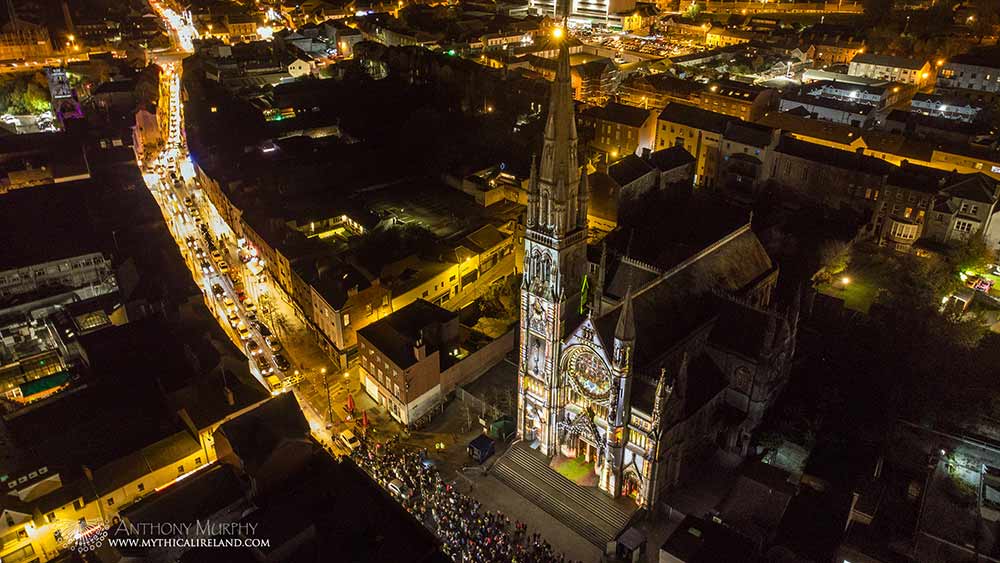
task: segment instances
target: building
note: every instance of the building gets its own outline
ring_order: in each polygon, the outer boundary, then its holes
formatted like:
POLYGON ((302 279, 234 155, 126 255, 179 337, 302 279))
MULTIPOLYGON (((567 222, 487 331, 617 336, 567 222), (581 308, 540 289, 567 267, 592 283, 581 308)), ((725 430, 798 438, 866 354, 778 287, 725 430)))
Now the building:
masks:
POLYGON ((937 77, 937 87, 955 95, 959 95, 974 101, 982 100, 987 101, 996 97, 1000 91, 1000 61, 995 50, 983 50, 957 55, 946 61, 939 71, 937 77))
POLYGON ((870 53, 858 53, 850 62, 848 74, 852 76, 861 76, 869 78, 911 85, 921 88, 933 80, 932 68, 930 62, 903 57, 887 55, 878 55, 870 53))
POLYGON ((721 26, 714 26, 707 31, 705 38, 705 45, 710 48, 726 47, 749 43, 755 38, 754 32, 726 28, 721 26))
POLYGON ((3 170, 0 174, 0 195, 12 190, 31 187, 65 183, 90 178, 90 167, 83 147, 78 140, 62 132, 56 133, 37 133, 18 135, 7 135, 0 139, 0 164, 3 170))
POLYGON ((926 222, 925 229, 926 236, 932 240, 945 243, 964 241, 973 236, 983 236, 989 248, 995 252, 1000 244, 1000 219, 997 206, 1000 185, 996 180, 981 174, 948 175, 941 183, 941 188, 935 198, 929 211, 930 219, 926 222))
POLYGON ((659 12, 655 4, 643 3, 637 3, 636 8, 630 11, 617 14, 621 21, 621 28, 624 33, 629 33, 639 35, 648 35, 658 16, 659 12))
POLYGON ((739 118, 746 121, 755 121, 769 111, 777 107, 779 96, 776 90, 728 80, 720 80, 708 84, 699 94, 700 102, 699 107, 715 112, 739 118))
MULTIPOLYGON (((597 488, 607 496, 633 498, 636 506, 655 506, 661 492, 685 475, 684 460, 716 440, 740 452, 768 405, 781 388, 788 354, 793 351, 795 322, 765 310, 778 272, 748 225, 743 211, 707 213, 689 206, 673 206, 670 219, 659 215, 672 209, 651 208, 642 221, 608 236, 608 250, 597 265, 587 260, 587 185, 577 160, 577 139, 571 94, 568 50, 562 45, 548 113, 541 161, 533 168, 526 221, 524 277, 522 287, 518 378, 517 443, 493 467, 501 478, 522 471, 536 471, 524 456, 583 456, 597 477, 597 488), (691 226, 678 227, 683 215, 698 221, 729 216, 713 228, 702 222, 695 251, 665 252, 673 236, 686 237, 691 226), (720 415, 729 382, 740 391, 731 394, 741 422, 725 429, 720 415), (722 284, 716 288, 744 296, 743 304, 710 298, 712 282, 722 284), (734 266, 724 280, 716 277, 723 262, 734 266), (754 345, 741 339, 746 333, 765 336, 754 345), (736 359, 736 349, 742 349, 750 365, 736 359), (694 280, 716 280, 705 285, 694 280)), ((555 495, 521 482, 522 494, 538 503, 549 503, 555 495)), ((621 512, 591 509, 593 519, 614 527, 621 512)), ((608 527, 588 534, 597 545, 606 545, 608 527)))
POLYGON ((708 186, 713 184, 717 175, 720 156, 719 145, 727 124, 736 118, 694 107, 676 103, 669 103, 658 117, 658 127, 656 135, 656 150, 677 146, 681 146, 697 160, 694 180, 695 186, 708 186))
POLYGON ((780 138, 780 132, 769 127, 749 122, 733 121, 726 126, 720 146, 721 162, 718 179, 720 185, 728 190, 748 194, 755 194, 760 186, 769 179, 775 150, 780 138))
POLYGON ((787 93, 783 93, 779 105, 779 110, 783 112, 789 112, 805 117, 849 125, 856 127, 866 127, 871 124, 878 109, 871 105, 816 96, 787 93))
POLYGON ((17 60, 32 59, 53 56, 53 50, 48 31, 45 27, 40 26, 21 20, 15 20, 5 24, 0 35, 0 60, 17 60))
POLYGON ((695 105, 699 102, 699 95, 703 88, 702 84, 689 80, 677 78, 667 73, 648 75, 633 75, 623 80, 617 92, 618 102, 645 109, 651 109, 662 110, 669 102, 677 102, 695 105))
POLYGON ((593 2, 569 2, 562 4, 557 0, 529 0, 529 9, 536 14, 553 18, 567 17, 572 24, 587 26, 598 25, 604 25, 614 29, 621 29, 622 25, 620 14, 628 14, 637 8, 637 0, 597 0, 593 2))
POLYGON ((390 315, 358 331, 360 367, 365 391, 396 420, 407 427, 415 425, 424 417, 434 413, 443 400, 441 375, 459 360, 459 330, 458 315, 422 299, 418 299, 390 315))
POLYGON ((782 199, 792 201, 797 200, 823 206, 830 209, 854 209, 860 214, 874 209, 887 177, 893 166, 881 159, 801 140, 785 134, 776 148, 770 178, 778 188, 782 199))
POLYGON ((680 145, 651 152, 646 159, 659 173, 660 177, 659 182, 660 189, 667 189, 678 184, 682 184, 689 188, 693 180, 695 172, 696 159, 680 145))
POLYGON ((972 123, 977 119, 984 108, 980 105, 975 105, 963 98, 946 96, 942 94, 932 94, 916 93, 911 100, 910 110, 925 115, 972 123))
POLYGON ((814 53, 813 59, 817 65, 825 65, 848 64, 856 55, 865 51, 865 41, 863 35, 858 33, 856 29, 845 26, 840 26, 825 24, 815 24, 801 33, 801 41, 804 46, 811 46, 814 53))
POLYGON ((612 161, 625 156, 635 154, 643 149, 651 149, 657 120, 655 112, 610 101, 606 106, 589 108, 581 112, 578 117, 581 126, 590 127, 593 131, 592 147, 606 154, 612 161))
POLYGON ((752 541, 725 525, 691 515, 687 515, 660 548, 658 562, 663 563, 706 563, 720 561, 735 563, 752 563, 758 560, 757 550, 752 541))
POLYGON ((834 81, 815 81, 802 88, 801 93, 811 96, 852 103, 868 105, 881 110, 900 102, 906 93, 905 89, 901 85, 883 82, 875 83, 849 83, 834 81))

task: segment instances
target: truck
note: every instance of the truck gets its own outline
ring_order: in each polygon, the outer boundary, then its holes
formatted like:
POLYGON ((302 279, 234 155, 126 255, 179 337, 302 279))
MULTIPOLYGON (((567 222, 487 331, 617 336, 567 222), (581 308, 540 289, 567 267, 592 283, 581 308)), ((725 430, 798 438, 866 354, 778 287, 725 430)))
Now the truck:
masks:
POLYGON ((265 376, 265 381, 267 384, 268 388, 272 395, 277 395, 284 391, 281 379, 277 376, 272 374, 265 376))

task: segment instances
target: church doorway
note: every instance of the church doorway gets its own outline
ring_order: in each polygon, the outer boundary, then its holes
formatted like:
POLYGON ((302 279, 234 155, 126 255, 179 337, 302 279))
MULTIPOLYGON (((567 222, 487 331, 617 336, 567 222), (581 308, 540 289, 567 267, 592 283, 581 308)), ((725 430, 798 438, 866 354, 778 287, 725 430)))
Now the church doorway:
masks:
POLYGON ((641 482, 637 474, 631 470, 627 470, 624 475, 624 479, 622 491, 622 495, 636 500, 641 488, 641 482))

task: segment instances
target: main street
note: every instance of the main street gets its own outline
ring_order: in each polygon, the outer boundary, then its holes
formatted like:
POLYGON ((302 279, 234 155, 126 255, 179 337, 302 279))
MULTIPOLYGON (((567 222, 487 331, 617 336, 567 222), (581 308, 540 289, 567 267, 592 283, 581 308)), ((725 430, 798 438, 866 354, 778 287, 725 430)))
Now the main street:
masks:
POLYGON ((169 85, 160 103, 168 108, 167 131, 163 132, 164 144, 159 153, 143 164, 144 180, 157 202, 194 279, 202 291, 206 304, 235 345, 247 355, 251 372, 271 394, 294 392, 316 437, 338 453, 347 453, 336 438, 342 430, 350 429, 360 436, 361 410, 369 410, 369 431, 383 435, 398 432, 399 427, 365 395, 359 382, 357 369, 338 370, 318 346, 286 293, 267 272, 265 264, 256 258, 256 253, 224 219, 200 187, 186 143, 182 97, 182 58, 192 50, 196 32, 188 20, 160 3, 151 3, 170 28, 175 50, 154 57, 164 70, 161 79, 169 85), (346 410, 348 394, 353 398, 356 408, 353 417, 346 410))

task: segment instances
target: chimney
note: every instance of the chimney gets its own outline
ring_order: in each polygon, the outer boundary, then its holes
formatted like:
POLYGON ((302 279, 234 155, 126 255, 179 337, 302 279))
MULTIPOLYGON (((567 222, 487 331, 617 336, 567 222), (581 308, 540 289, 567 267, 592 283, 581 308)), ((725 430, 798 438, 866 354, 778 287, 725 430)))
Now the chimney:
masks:
POLYGON ((223 388, 226 398, 227 404, 231 407, 235 405, 235 399, 234 394, 230 388, 227 386, 223 388))
POLYGON ((422 337, 419 337, 414 343, 413 349, 415 358, 417 361, 421 361, 426 358, 426 347, 422 337))

